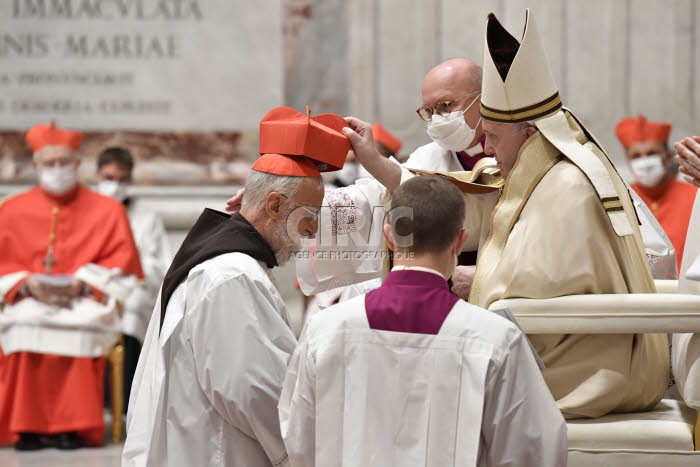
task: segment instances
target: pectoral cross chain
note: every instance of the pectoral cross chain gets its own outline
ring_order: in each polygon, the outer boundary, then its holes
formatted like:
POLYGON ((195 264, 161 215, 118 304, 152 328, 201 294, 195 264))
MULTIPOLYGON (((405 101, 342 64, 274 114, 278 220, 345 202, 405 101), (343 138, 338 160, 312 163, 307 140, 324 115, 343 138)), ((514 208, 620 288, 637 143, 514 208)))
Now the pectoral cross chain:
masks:
POLYGON ((52 251, 49 249, 47 252, 46 256, 42 261, 46 269, 46 274, 50 275, 52 266, 56 263, 56 261, 53 256, 52 251))
POLYGON ((52 267, 56 262, 56 261, 53 255, 54 246, 56 238, 57 221, 59 210, 58 206, 52 209, 52 221, 51 230, 49 235, 49 239, 47 253, 45 257, 42 261, 46 269, 46 274, 50 275, 52 267))

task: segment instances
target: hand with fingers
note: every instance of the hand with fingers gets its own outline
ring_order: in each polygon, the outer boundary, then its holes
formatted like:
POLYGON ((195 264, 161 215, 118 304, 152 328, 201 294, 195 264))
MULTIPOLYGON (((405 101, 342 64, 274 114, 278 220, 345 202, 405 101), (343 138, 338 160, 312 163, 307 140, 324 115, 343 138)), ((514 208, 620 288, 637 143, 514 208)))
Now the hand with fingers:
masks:
POLYGON ((354 117, 346 117, 345 119, 349 126, 342 129, 343 133, 350 141, 352 145, 352 149, 356 157, 365 169, 391 192, 400 184, 401 176, 401 170, 399 166, 390 161, 379 152, 376 147, 372 131, 372 125, 354 117))
POLYGON ((470 291, 476 270, 476 266, 457 266, 451 278, 452 282, 452 287, 451 292, 464 300, 468 299, 470 291))
POLYGON ((691 137, 687 137, 674 144, 677 154, 675 159, 680 165, 680 171, 683 175, 686 181, 696 186, 700 187, 700 136, 695 136, 691 137))
POLYGON ((343 133, 350 141, 354 152, 360 163, 364 163, 375 157, 382 157, 376 149, 372 132, 372 125, 354 117, 346 117, 345 119, 350 128, 344 128, 343 133))

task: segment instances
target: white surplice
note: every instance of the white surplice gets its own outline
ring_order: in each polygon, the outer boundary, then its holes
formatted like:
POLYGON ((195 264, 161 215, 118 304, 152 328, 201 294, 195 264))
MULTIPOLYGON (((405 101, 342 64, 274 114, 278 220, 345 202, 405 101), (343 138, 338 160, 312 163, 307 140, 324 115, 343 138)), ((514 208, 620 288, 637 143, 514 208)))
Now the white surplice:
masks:
POLYGON ((524 336, 514 325, 487 311, 459 300, 436 335, 429 335, 370 330, 362 295, 330 308, 311 319, 291 360, 280 401, 280 421, 291 467, 419 466, 565 466, 567 457, 566 425, 542 377, 524 336))
POLYGON ((212 258, 194 267, 184 282, 179 285, 170 299, 160 333, 160 296, 151 319, 134 380, 128 412, 126 441, 122 458, 124 467, 203 467, 214 466, 243 467, 282 466, 287 464, 287 457, 281 437, 276 407, 289 358, 297 342, 288 324, 285 304, 272 282, 265 265, 242 253, 227 253, 212 258))

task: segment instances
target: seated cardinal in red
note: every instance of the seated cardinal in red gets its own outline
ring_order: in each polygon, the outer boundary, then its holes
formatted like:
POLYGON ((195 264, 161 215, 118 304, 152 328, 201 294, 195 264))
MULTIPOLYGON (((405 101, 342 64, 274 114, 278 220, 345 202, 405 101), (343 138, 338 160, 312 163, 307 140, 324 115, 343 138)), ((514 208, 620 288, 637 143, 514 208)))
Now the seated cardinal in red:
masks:
MULTIPOLYGON (((118 201, 99 194, 78 183, 77 174, 80 161, 76 153, 82 141, 82 134, 58 128, 53 124, 33 127, 25 137, 34 154, 33 163, 38 175, 39 185, 0 203, 0 307, 4 306, 5 318, 14 306, 34 304, 35 308, 52 307, 56 310, 69 310, 86 303, 101 306, 99 292, 87 286, 74 275, 81 267, 91 263, 109 269, 118 268, 126 274, 144 278, 125 209, 118 201)), ((65 449, 100 444, 105 429, 103 419, 103 379, 105 359, 86 338, 67 339, 54 329, 42 328, 42 322, 33 326, 20 326, 23 332, 0 332, 0 445, 17 441, 16 448, 30 450, 50 445, 65 449), (31 340, 26 332, 33 332, 31 340)))

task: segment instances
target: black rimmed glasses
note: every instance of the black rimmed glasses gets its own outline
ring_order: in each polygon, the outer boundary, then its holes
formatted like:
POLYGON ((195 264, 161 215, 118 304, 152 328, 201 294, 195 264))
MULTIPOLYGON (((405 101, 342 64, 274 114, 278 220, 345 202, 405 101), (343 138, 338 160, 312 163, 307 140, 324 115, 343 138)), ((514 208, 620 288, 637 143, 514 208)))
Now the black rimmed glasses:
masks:
POLYGON ((290 198, 287 195, 280 193, 280 196, 284 197, 286 199, 297 206, 303 209, 311 215, 311 220, 316 220, 319 214, 319 210, 314 208, 303 206, 290 198))
POLYGON ((437 114, 443 117, 447 117, 452 111, 452 106, 458 102, 470 96, 479 96, 480 90, 454 99, 437 103, 434 107, 425 105, 420 107, 416 111, 420 118, 426 122, 430 122, 434 114, 437 114))

